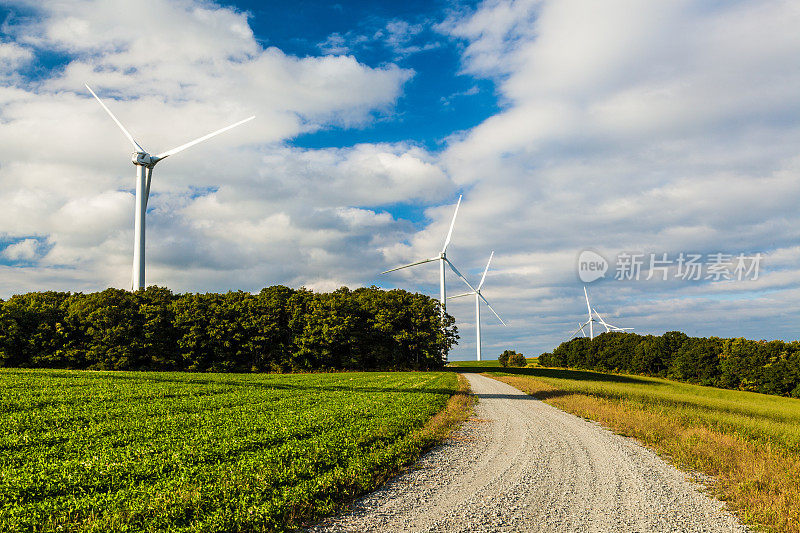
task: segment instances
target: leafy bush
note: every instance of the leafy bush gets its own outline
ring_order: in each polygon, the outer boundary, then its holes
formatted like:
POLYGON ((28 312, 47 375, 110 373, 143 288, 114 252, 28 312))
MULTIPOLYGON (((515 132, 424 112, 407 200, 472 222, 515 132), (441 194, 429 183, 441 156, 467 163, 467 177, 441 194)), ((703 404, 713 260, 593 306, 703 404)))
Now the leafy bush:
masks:
POLYGON ((500 365, 504 367, 509 366, 524 366, 527 364, 525 359, 523 355, 518 353, 513 350, 506 350, 497 358, 500 365))
POLYGON ((518 367, 523 367, 527 365, 527 361, 523 354, 519 353, 514 353, 509 356, 508 363, 509 366, 518 367))

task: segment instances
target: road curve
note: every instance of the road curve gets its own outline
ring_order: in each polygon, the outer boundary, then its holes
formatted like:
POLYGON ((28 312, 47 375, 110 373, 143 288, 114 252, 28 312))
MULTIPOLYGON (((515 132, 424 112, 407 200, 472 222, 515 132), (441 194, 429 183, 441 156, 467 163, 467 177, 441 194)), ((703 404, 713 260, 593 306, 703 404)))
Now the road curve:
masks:
POLYGON ((721 504, 702 493, 685 475, 631 439, 614 434, 596 424, 554 408, 506 384, 475 374, 467 374, 474 393, 480 398, 474 415, 448 442, 425 455, 416 466, 353 504, 348 512, 310 529, 315 532, 416 531, 466 532, 495 531, 588 532, 602 531, 627 532, 718 532, 747 531, 721 504))

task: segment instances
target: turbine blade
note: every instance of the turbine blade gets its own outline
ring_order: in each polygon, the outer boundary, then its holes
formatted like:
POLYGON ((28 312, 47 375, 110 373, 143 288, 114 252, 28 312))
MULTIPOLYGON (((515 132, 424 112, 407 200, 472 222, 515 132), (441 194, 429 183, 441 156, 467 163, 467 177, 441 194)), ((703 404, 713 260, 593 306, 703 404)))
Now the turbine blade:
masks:
POLYGON ((89 84, 84 84, 89 91, 100 104, 107 113, 114 121, 122 131, 128 139, 134 146, 139 152, 146 152, 135 140, 125 127, 122 124, 110 110, 88 85, 89 84))
POLYGON ((596 310, 597 309, 592 308, 592 310, 599 320, 599 321, 605 328, 607 333, 611 330, 609 328, 614 326, 610 326, 610 324, 606 323, 604 319, 602 317, 596 310))
POLYGON ((583 332, 583 329, 584 325, 573 331, 569 334, 561 341, 562 343, 570 339, 577 333, 580 331, 584 334, 585 337, 585 332, 583 332))
POLYGON ((394 268, 381 272, 381 274, 384 274, 398 270, 422 264, 433 261, 438 260, 438 258, 434 258, 436 259, 427 259, 409 264, 408 264, 394 268))
POLYGON ((592 311, 597 317, 601 323, 605 324, 605 322, 602 317, 596 310, 597 309, 592 308, 592 311))
POLYGON ((444 245, 441 253, 445 253, 448 245, 449 245, 454 227, 454 225, 463 195, 460 195, 458 200, 454 214, 451 223, 444 245))
POLYGON ((504 326, 508 326, 507 325, 497 313, 482 294, 481 293, 477 293, 478 295, 489 308, 492 312, 504 326))
POLYGON ((479 291, 482 287, 484 283, 488 270, 493 257, 494 251, 492 251, 481 279, 478 288, 479 291))
POLYGON ((147 169, 146 177, 145 200, 145 209, 146 211, 149 198, 150 189, 151 183, 151 179, 153 170, 152 166, 147 169))
POLYGON ((156 161, 160 160, 180 152, 188 148, 213 137, 236 127, 249 121, 253 120, 255 116, 250 117, 201 137, 155 156, 156 161))
POLYGON ((447 296, 447 299, 453 299, 468 296, 470 296, 474 294, 476 294, 472 292, 467 292, 469 293, 464 293, 452 296, 447 296))
POLYGON ((588 293, 586 288, 584 285, 584 288, 585 298, 589 315, 590 320, 591 319, 592 313, 591 307, 589 303, 588 293))
POLYGON ((477 292, 477 291, 466 279, 458 270, 447 258, 444 259, 456 275, 471 289, 473 293, 477 292))

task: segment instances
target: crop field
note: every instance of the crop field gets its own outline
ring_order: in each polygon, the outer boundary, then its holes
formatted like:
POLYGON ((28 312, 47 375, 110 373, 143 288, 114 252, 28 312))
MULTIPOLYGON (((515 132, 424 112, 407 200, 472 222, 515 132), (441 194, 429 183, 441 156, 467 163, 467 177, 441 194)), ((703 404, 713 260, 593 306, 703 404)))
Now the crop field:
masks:
POLYGON ((459 385, 453 373, 354 373, 287 375, 56 371, 52 370, 0 370, 0 531, 251 531, 280 530, 307 523, 337 509, 348 499, 370 489, 414 459, 439 437, 421 428, 445 406, 459 385))
POLYGON ((747 523, 760 525, 768 530, 800 532, 800 400, 756 393, 699 386, 655 378, 582 371, 540 368, 504 369, 499 373, 495 367, 481 367, 475 362, 467 371, 485 371, 497 378, 564 410, 598 422, 620 434, 631 436, 652 447, 680 467, 714 476, 715 480, 708 489, 727 502, 747 523))

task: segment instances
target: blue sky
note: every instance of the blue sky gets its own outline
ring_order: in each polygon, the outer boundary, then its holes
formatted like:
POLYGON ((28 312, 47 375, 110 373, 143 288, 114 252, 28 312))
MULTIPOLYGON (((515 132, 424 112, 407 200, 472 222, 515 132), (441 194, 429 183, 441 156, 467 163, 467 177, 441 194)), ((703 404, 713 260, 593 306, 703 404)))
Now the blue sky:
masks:
POLYGON ((270 2, 266 8, 261 2, 227 3, 251 14, 252 27, 260 43, 265 47, 274 46, 296 56, 317 55, 324 53, 336 44, 364 64, 375 67, 391 62, 414 71, 414 77, 405 84, 403 93, 392 108, 376 115, 377 119, 359 128, 346 129, 333 127, 292 139, 292 145, 309 148, 342 147, 364 142, 397 142, 412 139, 432 151, 443 149, 445 137, 459 131, 474 127, 499 110, 493 81, 461 73, 460 54, 463 44, 436 31, 435 26, 455 10, 474 9, 478 2, 453 3, 449 2, 270 2))
MULTIPOLYGON (((256 290, 275 283, 325 290, 374 284, 438 294, 437 269, 431 264, 383 276, 381 270, 439 253, 458 195, 464 195, 448 256, 476 283, 492 249, 496 254, 483 292, 510 326, 503 327, 483 312, 485 354, 510 348, 533 354, 553 348, 586 313, 576 259, 582 250, 592 249, 611 261, 622 252, 643 254, 763 254, 758 279, 681 280, 673 263, 668 280, 647 279, 619 281, 610 273, 589 285, 593 304, 610 322, 646 333, 682 329, 690 334, 795 339, 800 305, 800 43, 800 15, 789 1, 631 3, 620 0, 490 0, 482 2, 213 2, 209 0, 143 0, 138 5, 150 22, 143 26, 124 0, 67 0, 56 3, 0 0, 0 184, 6 208, 0 214, 0 298, 30 290, 88 290, 129 286, 134 182, 128 143, 82 85, 89 82, 143 146, 158 152, 255 113, 257 120, 158 164, 148 211, 147 281, 182 291, 256 290)), ((469 301, 450 302, 462 335, 456 359, 474 354, 474 309, 469 301)), ((460 292, 459 279, 448 276, 448 289, 460 292)))

